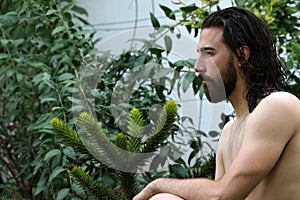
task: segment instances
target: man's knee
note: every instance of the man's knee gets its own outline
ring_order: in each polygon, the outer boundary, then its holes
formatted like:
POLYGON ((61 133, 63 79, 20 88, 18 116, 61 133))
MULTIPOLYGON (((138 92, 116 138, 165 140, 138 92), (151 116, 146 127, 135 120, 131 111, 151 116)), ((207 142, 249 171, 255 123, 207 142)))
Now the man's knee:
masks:
POLYGON ((177 196, 170 194, 164 193, 160 193, 162 194, 158 194, 150 198, 150 200, 185 200, 177 196))

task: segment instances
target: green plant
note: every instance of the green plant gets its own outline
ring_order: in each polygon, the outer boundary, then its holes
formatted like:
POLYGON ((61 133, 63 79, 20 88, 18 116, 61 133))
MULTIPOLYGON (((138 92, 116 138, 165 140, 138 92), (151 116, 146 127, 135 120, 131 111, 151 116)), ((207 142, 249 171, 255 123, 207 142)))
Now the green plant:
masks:
MULTIPOLYGON (((77 6, 75 1, 70 0, 28 1, 3 0, 0 4, 0 84, 0 139, 1 143, 0 154, 1 189, 3 194, 14 199, 61 199, 66 196, 64 188, 71 188, 67 176, 63 173, 68 162, 76 159, 73 148, 55 142, 49 123, 52 118, 58 116, 66 119, 72 117, 72 112, 69 110, 72 104, 67 97, 71 95, 72 88, 75 78, 74 71, 79 68, 84 56, 94 48, 93 34, 88 32, 82 28, 82 24, 87 25, 81 16, 87 14, 85 10, 77 6)), ((72 193, 76 196, 74 189, 72 193)))
MULTIPOLYGON (((141 113, 137 108, 132 109, 128 118, 128 133, 118 133, 115 140, 115 144, 112 144, 109 138, 91 115, 87 113, 81 113, 79 121, 81 129, 78 133, 78 135, 74 134, 74 131, 58 118, 52 119, 51 124, 54 130, 62 140, 85 153, 90 152, 94 157, 94 158, 105 163, 112 168, 117 170, 116 173, 118 175, 120 186, 119 194, 120 199, 123 195, 127 199, 132 199, 135 194, 139 191, 138 185, 136 179, 136 174, 132 173, 145 164, 152 157, 154 152, 162 145, 169 135, 177 116, 177 107, 174 101, 169 100, 166 103, 152 129, 150 134, 147 139, 145 139, 146 133, 144 128, 145 122, 141 113), (78 140, 79 134, 82 142, 78 140), (83 144, 88 151, 83 148, 83 144)), ((102 182, 95 180, 83 172, 80 168, 71 166, 69 171, 70 177, 85 190, 87 194, 102 199, 115 199, 115 194, 113 189, 118 189, 108 187, 102 182)))

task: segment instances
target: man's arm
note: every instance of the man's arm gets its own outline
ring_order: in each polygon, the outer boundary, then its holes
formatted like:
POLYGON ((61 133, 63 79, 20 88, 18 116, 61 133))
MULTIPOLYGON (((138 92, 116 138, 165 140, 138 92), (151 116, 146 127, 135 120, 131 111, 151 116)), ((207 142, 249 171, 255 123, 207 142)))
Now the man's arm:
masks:
POLYGON ((134 200, 145 200, 154 195, 160 193, 170 193, 187 200, 192 200, 223 199, 245 199, 254 188, 270 171, 276 163, 282 152, 285 146, 293 135, 295 131, 295 123, 293 111, 293 100, 288 96, 283 95, 279 94, 270 95, 261 102, 249 117, 245 125, 245 131, 244 136, 240 150, 238 154, 229 168, 221 179, 216 181, 205 179, 159 179, 149 184, 134 200))

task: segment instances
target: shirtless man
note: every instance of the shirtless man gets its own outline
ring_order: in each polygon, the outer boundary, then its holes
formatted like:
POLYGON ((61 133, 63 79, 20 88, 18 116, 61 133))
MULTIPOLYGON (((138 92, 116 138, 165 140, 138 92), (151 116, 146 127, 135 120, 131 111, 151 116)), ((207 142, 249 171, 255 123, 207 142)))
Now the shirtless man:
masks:
POLYGON ((187 179, 158 179, 149 183, 133 200, 181 200, 209 200, 213 199, 236 200, 300 200, 300 100, 293 95, 283 90, 283 79, 282 66, 278 58, 271 33, 263 23, 250 12, 240 8, 231 7, 217 12, 209 16, 202 24, 200 39, 198 47, 199 56, 195 65, 195 69, 205 88, 207 98, 212 102, 217 102, 228 99, 235 110, 236 118, 225 125, 219 141, 216 158, 216 171, 215 180, 201 178, 187 179), (221 87, 226 88, 223 96, 221 87), (220 76, 223 81, 218 81, 220 76))

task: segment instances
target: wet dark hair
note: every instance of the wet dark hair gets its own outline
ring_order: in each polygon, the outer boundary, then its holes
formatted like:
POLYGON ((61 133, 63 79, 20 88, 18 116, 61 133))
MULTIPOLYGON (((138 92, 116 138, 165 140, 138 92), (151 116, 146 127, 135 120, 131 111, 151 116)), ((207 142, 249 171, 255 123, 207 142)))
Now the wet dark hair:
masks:
POLYGON ((249 111, 252 112, 262 98, 268 96, 271 92, 284 90, 284 73, 283 66, 278 57, 275 44, 275 38, 264 22, 257 17, 251 12, 245 9, 236 7, 231 7, 216 12, 207 17, 203 22, 201 29, 213 27, 218 27, 223 28, 223 38, 224 42, 236 55, 241 63, 245 81, 247 82, 246 95, 246 99, 248 102, 249 111), (248 46, 250 50, 250 56, 248 60, 245 60, 243 51, 239 49, 244 45, 248 46))

